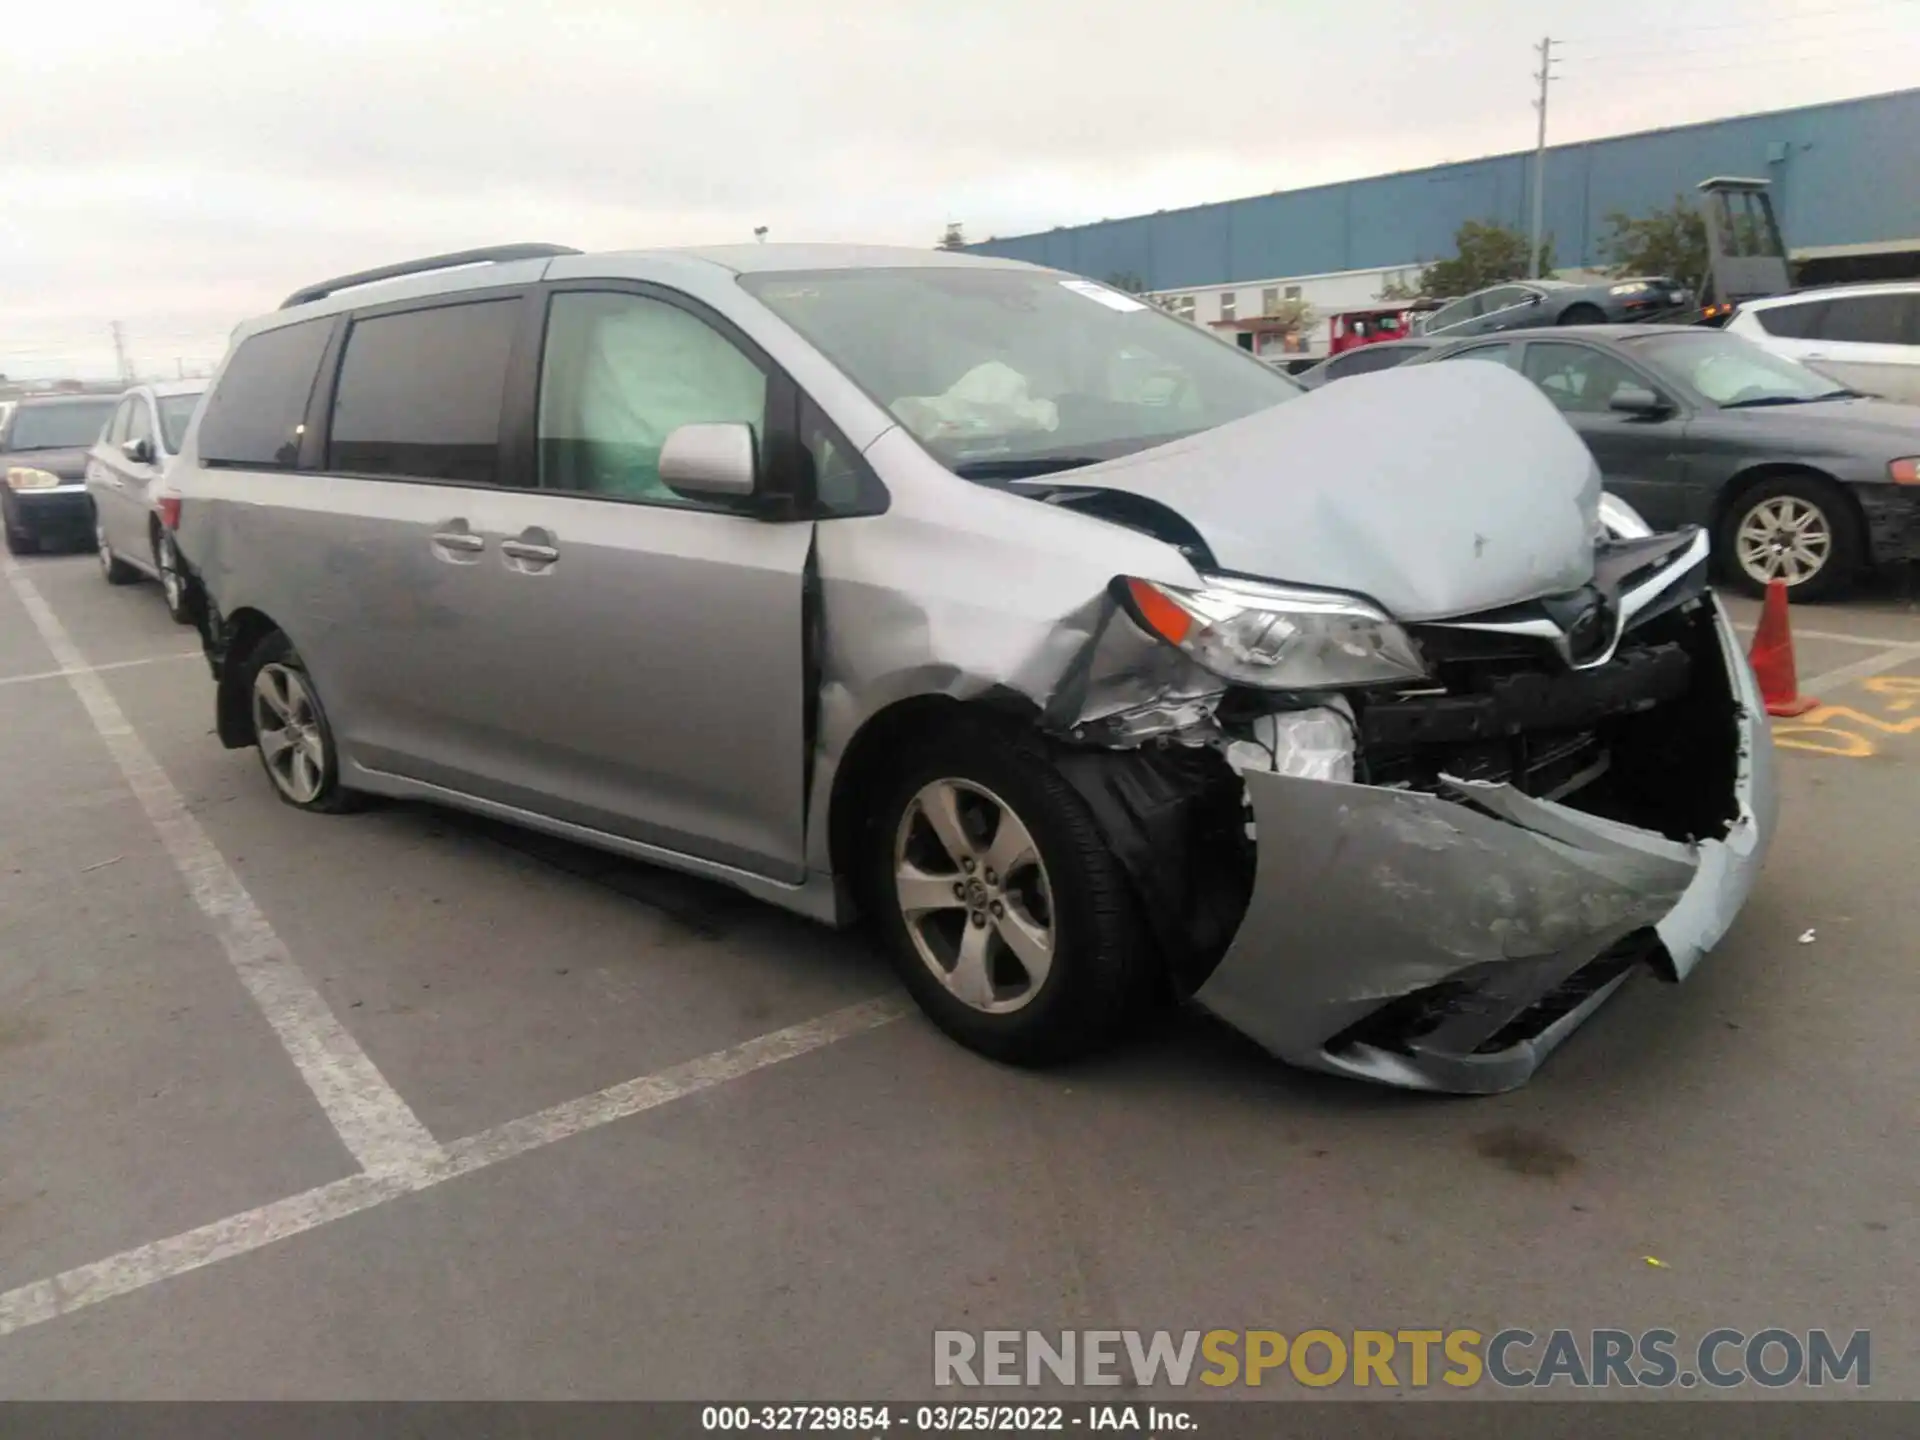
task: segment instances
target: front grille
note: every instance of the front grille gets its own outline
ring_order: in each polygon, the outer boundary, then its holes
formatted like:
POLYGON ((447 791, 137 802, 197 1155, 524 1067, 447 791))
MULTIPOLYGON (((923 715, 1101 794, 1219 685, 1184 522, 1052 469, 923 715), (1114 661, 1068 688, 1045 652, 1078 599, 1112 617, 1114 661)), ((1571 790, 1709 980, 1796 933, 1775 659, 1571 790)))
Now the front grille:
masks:
POLYGON ((1558 798, 1605 773, 1609 758, 1605 735, 1610 722, 1667 704, 1687 692, 1693 661, 1680 643, 1625 643, 1608 664, 1572 671, 1540 641, 1425 626, 1416 633, 1440 684, 1431 689, 1355 698, 1360 762, 1366 783, 1435 790, 1443 773, 1459 779, 1511 783, 1532 797, 1558 798))
POLYGON ((1622 974, 1648 959, 1658 939, 1652 931, 1638 931, 1622 939, 1597 958, 1580 968, 1474 1048, 1476 1054, 1496 1054, 1541 1034, 1622 974))

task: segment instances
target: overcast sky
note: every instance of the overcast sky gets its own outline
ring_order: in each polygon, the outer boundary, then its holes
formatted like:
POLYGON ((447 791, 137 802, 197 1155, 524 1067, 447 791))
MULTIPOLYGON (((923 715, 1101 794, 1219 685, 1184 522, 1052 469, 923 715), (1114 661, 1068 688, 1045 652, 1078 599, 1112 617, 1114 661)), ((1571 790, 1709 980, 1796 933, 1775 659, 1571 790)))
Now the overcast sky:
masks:
POLYGON ((1920 0, 1198 0, 684 0, 529 0, 15 1, 7 28, 7 97, 0 122, 0 373, 41 376, 113 374, 110 321, 121 321, 133 362, 148 374, 214 363, 233 324, 313 279, 421 254, 513 240, 548 240, 592 249, 743 240, 760 224, 777 240, 859 240, 931 245, 950 218, 977 239, 1530 147, 1533 46, 1544 32, 1560 38, 1549 140, 1568 140, 1912 86, 1920 51, 1920 0))

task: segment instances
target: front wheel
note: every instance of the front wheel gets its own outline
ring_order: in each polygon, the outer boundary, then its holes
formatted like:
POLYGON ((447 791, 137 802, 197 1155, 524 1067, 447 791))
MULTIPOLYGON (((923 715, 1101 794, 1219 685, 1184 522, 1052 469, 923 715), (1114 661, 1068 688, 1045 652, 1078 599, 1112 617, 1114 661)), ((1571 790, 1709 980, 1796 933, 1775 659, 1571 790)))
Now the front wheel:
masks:
POLYGON ((867 891, 898 973, 921 1008, 949 1036, 980 1053, 1011 1063, 1039 1065, 1060 1061, 1111 1044, 1143 1013, 1154 992, 1158 963, 1122 871, 1079 796, 1038 749, 985 729, 966 728, 933 737, 903 761, 883 788, 870 833, 867 891))
POLYGON ((1766 480, 1744 493, 1728 510, 1719 539, 1722 553, 1729 558, 1730 578, 1745 592, 1761 596, 1773 579, 1784 581, 1792 600, 1809 602, 1834 595, 1852 584, 1865 564, 1865 545, 1846 497, 1836 487, 1814 476, 1786 475, 1766 480))
POLYGON ((341 784, 338 753, 334 735, 311 678, 285 633, 274 631, 254 648, 247 659, 247 680, 251 718, 260 760, 280 799, 296 808, 332 813, 358 808, 362 797, 341 784))
POLYGON ((1603 323, 1606 317, 1600 308, 1591 304, 1582 303, 1571 306, 1559 316, 1558 324, 1565 326, 1586 325, 1603 323))

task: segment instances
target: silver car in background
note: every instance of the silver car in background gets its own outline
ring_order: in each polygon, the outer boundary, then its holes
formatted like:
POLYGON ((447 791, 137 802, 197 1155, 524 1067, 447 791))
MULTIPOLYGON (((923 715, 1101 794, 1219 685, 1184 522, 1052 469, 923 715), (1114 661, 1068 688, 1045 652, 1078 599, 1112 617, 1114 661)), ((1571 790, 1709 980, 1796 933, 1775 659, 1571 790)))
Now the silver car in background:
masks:
POLYGON ((96 548, 104 576, 110 584, 128 584, 145 576, 159 580, 170 615, 187 624, 183 584, 173 538, 179 500, 165 478, 206 388, 203 379, 138 385, 124 394, 87 458, 85 482, 93 506, 96 548))
POLYGON ((1651 534, 1624 505, 1602 508, 1598 469, 1578 437, 1527 381, 1497 366, 1434 366, 1360 377, 1309 395, 1259 360, 1111 288, 1042 268, 936 251, 764 246, 590 256, 542 245, 443 256, 312 286, 239 331, 180 456, 180 546, 214 677, 221 740, 255 748, 279 797, 305 810, 344 810, 370 794, 437 801, 713 878, 827 923, 871 917, 914 998, 947 1033, 991 1057, 1041 1064, 1111 1040, 1168 997, 1190 997, 1289 1062, 1405 1086, 1482 1093, 1513 1087, 1638 967, 1678 980, 1727 930, 1758 874, 1775 814, 1765 717, 1739 644, 1707 585, 1703 533, 1651 534))

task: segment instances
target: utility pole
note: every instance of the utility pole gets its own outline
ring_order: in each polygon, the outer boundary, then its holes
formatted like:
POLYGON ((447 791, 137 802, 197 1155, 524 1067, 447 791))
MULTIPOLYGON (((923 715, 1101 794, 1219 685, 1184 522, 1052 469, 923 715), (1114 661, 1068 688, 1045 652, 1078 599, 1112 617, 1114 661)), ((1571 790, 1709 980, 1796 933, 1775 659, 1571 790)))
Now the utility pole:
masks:
POLYGON ((125 383, 130 383, 132 379, 125 347, 122 323, 116 320, 111 322, 111 333, 116 354, 119 378, 125 383))
POLYGON ((1540 68, 1534 76, 1538 83, 1538 99, 1533 103, 1538 113, 1538 121, 1532 192, 1532 204, 1528 272, 1529 278, 1539 278, 1543 225, 1544 173, 1546 154, 1546 133, 1548 106, 1548 88, 1551 80, 1552 50, 1553 42, 1550 37, 1544 37, 1536 48, 1540 59, 1540 68))
POLYGON ((185 379, 184 361, 183 357, 176 357, 176 362, 177 378, 181 379, 185 379))

